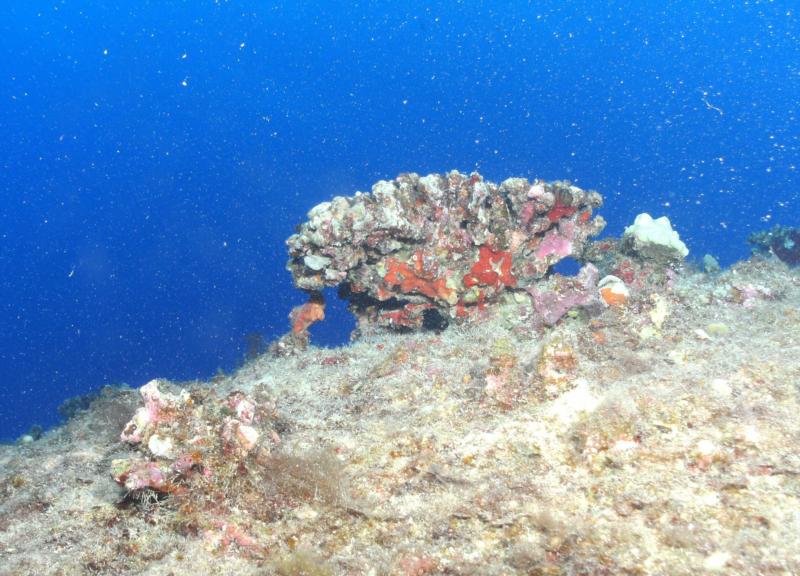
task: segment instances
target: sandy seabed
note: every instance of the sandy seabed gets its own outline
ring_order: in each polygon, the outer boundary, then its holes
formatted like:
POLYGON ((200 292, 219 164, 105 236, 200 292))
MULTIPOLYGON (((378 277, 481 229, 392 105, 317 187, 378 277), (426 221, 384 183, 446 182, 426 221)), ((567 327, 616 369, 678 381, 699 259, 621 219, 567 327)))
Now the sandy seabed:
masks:
POLYGON ((441 333, 374 336, 339 349, 309 348, 291 356, 260 356, 233 374, 207 382, 173 383, 175 389, 213 388, 216 393, 267 391, 276 401, 280 443, 274 450, 286 469, 275 493, 287 490, 286 506, 261 515, 241 504, 225 509, 232 523, 248 537, 221 539, 208 527, 187 522, 186 496, 178 507, 171 497, 132 500, 111 478, 111 462, 139 450, 118 440, 120 431, 142 401, 135 389, 106 390, 88 409, 34 443, 0 446, 0 573, 4 575, 142 574, 163 575, 277 575, 734 574, 800 574, 800 274, 774 260, 755 258, 716 275, 686 271, 660 293, 647 294, 592 317, 582 313, 564 318, 555 328, 535 329, 521 303, 510 301, 468 326, 452 326, 441 333))

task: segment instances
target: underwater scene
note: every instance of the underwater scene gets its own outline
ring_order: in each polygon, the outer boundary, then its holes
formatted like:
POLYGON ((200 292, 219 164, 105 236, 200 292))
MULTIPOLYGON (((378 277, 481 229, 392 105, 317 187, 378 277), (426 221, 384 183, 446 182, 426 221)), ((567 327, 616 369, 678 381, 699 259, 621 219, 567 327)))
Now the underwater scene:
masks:
POLYGON ((800 21, 791 1, 640 3, 584 1, 322 2, 287 3, 223 0, 104 2, 7 0, 0 10, 0 576, 186 574, 307 576, 800 574, 800 21))

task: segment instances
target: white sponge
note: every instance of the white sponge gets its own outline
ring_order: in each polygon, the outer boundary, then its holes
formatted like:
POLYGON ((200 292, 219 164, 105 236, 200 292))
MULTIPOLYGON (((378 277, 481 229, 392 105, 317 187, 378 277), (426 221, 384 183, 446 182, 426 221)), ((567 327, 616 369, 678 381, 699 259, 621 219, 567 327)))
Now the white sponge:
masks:
POLYGON ((625 229, 623 237, 624 245, 644 257, 656 259, 663 259, 682 260, 689 254, 689 250, 681 240, 677 232, 673 230, 669 220, 665 215, 654 220, 648 213, 641 213, 635 219, 633 224, 625 229))

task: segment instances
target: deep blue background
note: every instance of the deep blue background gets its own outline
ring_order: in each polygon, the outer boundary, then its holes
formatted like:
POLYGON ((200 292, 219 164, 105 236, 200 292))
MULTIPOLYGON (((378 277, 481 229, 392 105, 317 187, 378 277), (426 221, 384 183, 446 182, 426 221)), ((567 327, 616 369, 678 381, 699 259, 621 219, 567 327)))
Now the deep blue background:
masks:
MULTIPOLYGON (((696 257, 711 251, 725 264, 747 255, 746 234, 776 223, 798 225, 800 58, 800 26, 791 2, 564 2, 306 2, 141 1, 133 2, 4 0, 0 10, 0 437, 12 438, 36 423, 53 424, 61 400, 120 381, 137 387, 155 375, 189 380, 240 364, 247 332, 274 337, 287 330, 286 313, 304 297, 291 288, 283 242, 311 206, 334 195, 369 189, 372 182, 405 171, 479 170, 490 179, 520 176, 569 179, 604 193, 609 232, 616 235, 639 211, 668 214, 696 257)), ((342 341, 348 330, 339 313, 318 342, 342 341)))

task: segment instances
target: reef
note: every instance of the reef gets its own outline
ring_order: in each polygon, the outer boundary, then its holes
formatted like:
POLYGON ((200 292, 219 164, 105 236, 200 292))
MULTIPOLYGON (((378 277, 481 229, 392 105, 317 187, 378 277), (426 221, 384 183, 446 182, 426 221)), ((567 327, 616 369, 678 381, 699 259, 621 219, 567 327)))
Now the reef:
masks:
POLYGON ((288 266, 297 287, 312 294, 310 303, 296 310, 293 319, 293 333, 303 335, 312 322, 324 315, 320 290, 337 286, 356 317, 360 334, 380 326, 396 329, 441 328, 451 322, 469 318, 500 299, 506 291, 524 291, 534 286, 557 262, 567 257, 580 259, 588 239, 601 231, 606 223, 592 212, 603 203, 599 194, 562 181, 549 183, 518 178, 507 179, 498 185, 475 173, 467 175, 455 171, 421 177, 414 173, 374 184, 371 193, 336 198, 312 208, 307 220, 287 242, 290 258, 288 266))
POLYGON ((134 390, 110 387, 70 403, 66 425, 0 448, 0 574, 17 575, 237 574, 241 576, 331 574, 406 576, 540 574, 800 574, 800 457, 797 321, 800 316, 800 281, 796 269, 760 254, 731 268, 705 273, 683 263, 687 250, 665 218, 639 217, 620 239, 589 240, 602 220, 579 216, 599 204, 599 198, 566 185, 512 180, 492 187, 491 203, 457 200, 481 196, 482 180, 453 173, 445 177, 404 177, 377 186, 391 191, 386 204, 414 197, 417 211, 393 209, 395 243, 377 222, 361 229, 348 213, 367 203, 377 219, 375 193, 336 201, 315 210, 290 245, 295 279, 312 297, 292 312, 289 339, 306 343, 283 355, 274 346, 233 373, 200 383, 155 379, 134 390), (362 323, 360 339, 337 349, 318 348, 308 341, 307 328, 326 314, 321 288, 340 285, 362 323), (449 222, 419 190, 426 178, 451 191, 444 212, 469 216, 466 237, 450 242, 434 233, 449 222), (551 267, 567 250, 542 255, 542 245, 565 245, 584 265, 574 277, 554 273, 551 267), (432 331, 423 330, 413 306, 425 306, 455 326, 432 331), (526 229, 507 202, 517 184, 533 220, 541 223, 526 229), (340 205, 344 225, 320 217, 340 205), (400 310, 415 322, 399 323, 383 315, 400 310), (554 196, 549 209, 536 203, 541 191, 554 196), (555 200, 557 190, 570 190, 570 200, 555 200), (498 249, 512 257, 493 258, 498 249))

